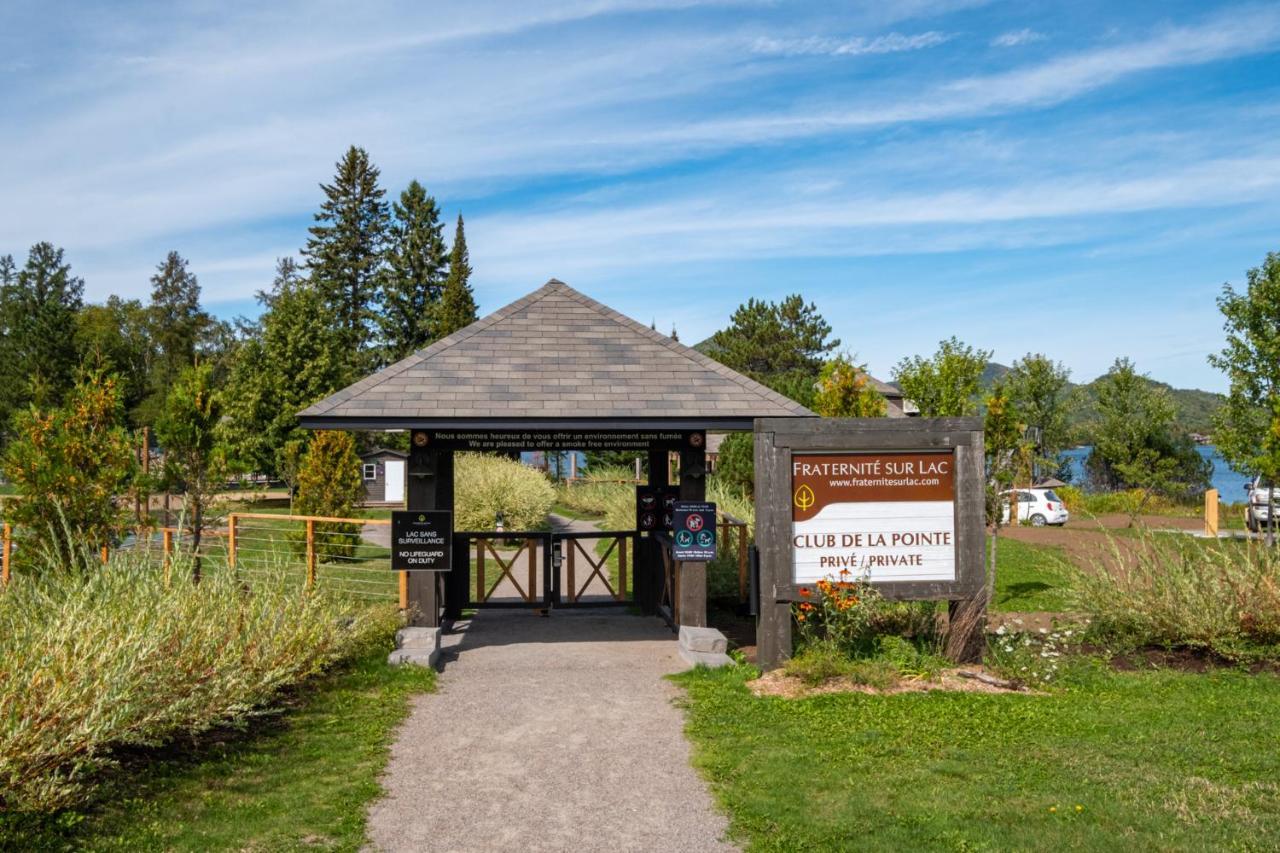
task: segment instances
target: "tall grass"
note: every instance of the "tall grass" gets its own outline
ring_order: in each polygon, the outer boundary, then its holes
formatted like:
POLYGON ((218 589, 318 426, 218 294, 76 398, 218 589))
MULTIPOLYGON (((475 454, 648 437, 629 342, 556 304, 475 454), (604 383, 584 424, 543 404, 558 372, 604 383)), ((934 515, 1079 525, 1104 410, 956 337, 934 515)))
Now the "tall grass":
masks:
POLYGON ((283 580, 255 579, 251 585, 206 560, 200 584, 191 583, 191 566, 175 560, 170 576, 143 554, 122 552, 103 568, 82 573, 47 567, 0 592, 0 812, 45 812, 74 805, 92 796, 95 774, 109 764, 117 747, 154 746, 219 725, 241 723, 264 711, 282 689, 298 684, 330 664, 387 638, 399 621, 395 608, 351 604, 320 591, 304 594, 283 580))
POLYGON ((1229 658, 1275 653, 1280 642, 1280 554, 1258 542, 1201 540, 1179 535, 1157 534, 1143 529, 1136 538, 1112 538, 1110 552, 1079 577, 1077 588, 1081 609, 1092 618, 1094 631, 1144 644, 1204 649, 1229 658))

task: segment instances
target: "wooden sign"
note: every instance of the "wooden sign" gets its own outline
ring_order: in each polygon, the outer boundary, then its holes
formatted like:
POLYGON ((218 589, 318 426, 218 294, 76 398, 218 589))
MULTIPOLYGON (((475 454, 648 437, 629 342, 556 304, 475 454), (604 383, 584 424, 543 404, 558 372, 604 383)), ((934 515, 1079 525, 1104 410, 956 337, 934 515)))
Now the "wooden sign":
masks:
POLYGON ((451 570, 452 542, 452 512, 443 510, 392 511, 392 548, 391 567, 393 571, 429 571, 446 572, 451 570))
POLYGON ((793 584, 810 584, 825 578, 854 578, 876 583, 892 581, 955 581, 956 575, 955 502, 955 452, 903 452, 794 453, 791 464, 793 584))

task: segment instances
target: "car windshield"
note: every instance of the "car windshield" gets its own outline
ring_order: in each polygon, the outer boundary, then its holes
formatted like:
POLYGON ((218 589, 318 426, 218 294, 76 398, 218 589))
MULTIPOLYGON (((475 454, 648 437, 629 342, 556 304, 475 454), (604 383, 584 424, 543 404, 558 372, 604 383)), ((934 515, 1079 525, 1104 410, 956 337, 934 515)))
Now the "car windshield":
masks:
POLYGON ((1044 496, 1048 501, 1055 502, 1061 502, 1061 500, 1052 489, 1044 491, 1044 496))

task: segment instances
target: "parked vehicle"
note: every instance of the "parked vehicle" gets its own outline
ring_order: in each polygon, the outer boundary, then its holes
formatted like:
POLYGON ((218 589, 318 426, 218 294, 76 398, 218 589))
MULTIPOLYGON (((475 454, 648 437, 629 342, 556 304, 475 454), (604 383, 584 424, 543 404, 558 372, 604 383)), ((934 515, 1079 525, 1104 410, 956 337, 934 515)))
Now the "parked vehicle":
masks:
MULTIPOLYGON (((1017 499, 1017 523, 1028 522, 1033 526, 1064 525, 1069 519, 1069 513, 1062 501, 1051 488, 1016 489, 1017 499)), ((1004 500, 1003 513, 1003 523, 1009 523, 1009 498, 1016 490, 1007 490, 1001 493, 1004 500)))
MULTIPOLYGON (((1252 532, 1257 532, 1273 523, 1271 484, 1260 476, 1245 486, 1248 496, 1245 514, 1246 527, 1252 532)), ((1275 489, 1274 501, 1280 505, 1280 484, 1275 489)))

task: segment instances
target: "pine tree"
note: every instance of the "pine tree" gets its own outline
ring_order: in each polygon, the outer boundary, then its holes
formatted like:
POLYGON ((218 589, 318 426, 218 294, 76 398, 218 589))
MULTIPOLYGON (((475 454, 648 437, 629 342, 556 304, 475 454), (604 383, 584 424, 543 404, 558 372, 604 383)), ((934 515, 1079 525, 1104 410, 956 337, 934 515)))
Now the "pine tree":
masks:
POLYGON ((435 326, 435 339, 445 337, 477 320, 477 308, 469 281, 472 271, 465 239, 463 216, 459 215, 450 257, 450 267, 436 315, 435 326))
POLYGON ((79 312, 76 333, 77 350, 82 364, 114 373, 118 378, 124 406, 130 418, 130 425, 136 427, 143 424, 140 407, 150 394, 151 366, 154 354, 154 346, 151 334, 151 314, 139 299, 124 300, 112 294, 105 304, 88 304, 79 312))
POLYGON ((176 251, 170 251, 151 277, 152 290, 149 308, 150 320, 150 333, 156 352, 153 370, 153 386, 164 396, 180 372, 194 364, 199 340, 211 318, 200 307, 201 289, 196 275, 189 270, 187 261, 176 251))
POLYGON ((57 406, 74 384, 78 360, 75 342, 77 316, 83 305, 83 280, 73 275, 62 250, 45 241, 32 246, 23 270, 15 272, 11 261, 4 266, 3 283, 0 287, 0 434, 4 431, 14 413, 32 403, 45 407, 57 406))
POLYGON ((307 437, 297 424, 296 412, 343 387, 352 379, 340 331, 316 319, 325 316, 325 303, 318 289, 300 275, 297 265, 287 258, 278 261, 276 279, 270 292, 258 294, 265 309, 257 330, 236 353, 224 398, 223 440, 236 454, 236 462, 257 472, 277 473, 280 452, 288 441, 307 437))
POLYGON ((679 342, 678 331, 673 323, 672 331, 670 337, 674 341, 679 342))
POLYGON ((839 346, 839 339, 829 339, 831 328, 812 303, 805 304, 801 296, 795 293, 778 304, 751 298, 733 313, 729 327, 715 333, 705 346, 707 355, 740 372, 805 405, 812 404, 816 381, 827 354, 839 346))
POLYGON ((391 224, 387 258, 387 268, 382 291, 383 308, 379 318, 387 362, 393 362, 427 345, 432 339, 432 318, 440 298, 448 267, 448 252, 442 235, 443 227, 435 199, 429 195, 418 181, 414 179, 392 207, 394 218, 391 224))
POLYGON ((355 374, 363 374, 375 366, 376 356, 371 347, 379 284, 383 271, 389 214, 383 189, 378 186, 379 172, 363 149, 352 146, 338 163, 334 183, 322 186, 326 198, 315 218, 304 254, 308 260, 311 281, 321 297, 325 311, 312 320, 323 323, 325 318, 338 328, 346 354, 346 362, 355 374))

